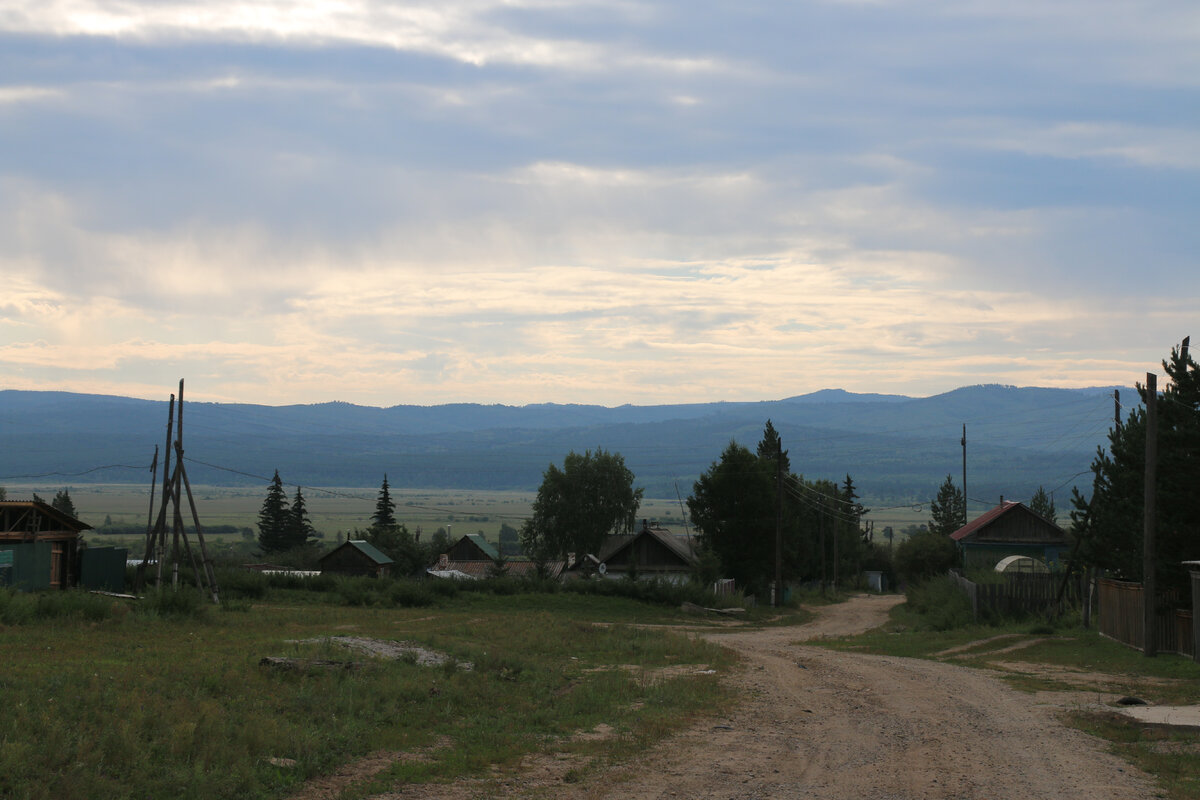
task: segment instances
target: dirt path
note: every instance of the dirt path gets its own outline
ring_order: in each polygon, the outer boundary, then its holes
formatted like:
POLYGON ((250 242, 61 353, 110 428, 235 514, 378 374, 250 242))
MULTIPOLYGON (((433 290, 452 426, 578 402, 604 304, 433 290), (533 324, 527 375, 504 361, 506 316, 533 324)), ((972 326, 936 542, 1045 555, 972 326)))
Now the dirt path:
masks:
POLYGON ((938 662, 837 652, 803 644, 818 637, 859 633, 881 624, 899 597, 862 596, 820 610, 816 620, 803 626, 704 634, 743 655, 743 668, 732 678, 746 698, 728 718, 707 720, 668 740, 635 762, 588 775, 577 784, 562 781, 569 765, 550 755, 531 757, 521 774, 493 780, 405 788, 384 797, 460 800, 471 798, 564 798, 568 800, 656 799, 785 800, 808 798, 827 800, 1138 800, 1155 796, 1150 780, 1103 751, 1103 743, 1057 723, 1052 706, 1038 705, 1032 696, 1011 689, 987 673, 938 662))
POLYGON ((1155 796, 1149 781, 1103 750, 1103 744, 1056 722, 1052 711, 982 672, 937 662, 830 651, 801 643, 823 636, 858 633, 882 623, 897 598, 864 596, 822 610, 816 621, 800 627, 714 634, 710 638, 742 653, 746 666, 737 679, 749 698, 728 719, 699 726, 674 739, 645 758, 586 787, 552 796, 578 798, 718 798, 725 800, 820 798, 827 800, 935 800, 941 798, 1131 800, 1155 796))

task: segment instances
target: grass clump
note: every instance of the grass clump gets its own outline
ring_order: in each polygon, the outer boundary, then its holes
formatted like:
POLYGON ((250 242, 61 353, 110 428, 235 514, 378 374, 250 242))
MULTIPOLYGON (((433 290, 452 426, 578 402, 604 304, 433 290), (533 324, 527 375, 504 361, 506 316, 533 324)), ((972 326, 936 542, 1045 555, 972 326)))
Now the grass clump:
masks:
POLYGON ((939 576, 911 585, 906 593, 907 603, 911 612, 916 615, 918 630, 946 631, 970 626, 974 624, 974 616, 970 601, 949 576, 939 576))

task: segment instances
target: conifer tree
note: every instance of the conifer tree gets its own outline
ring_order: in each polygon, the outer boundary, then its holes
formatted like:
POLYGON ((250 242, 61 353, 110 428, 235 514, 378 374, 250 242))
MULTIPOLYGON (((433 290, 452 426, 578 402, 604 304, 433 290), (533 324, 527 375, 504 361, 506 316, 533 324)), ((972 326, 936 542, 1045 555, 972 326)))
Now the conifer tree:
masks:
POLYGON ((67 488, 64 488, 57 493, 51 502, 51 506, 62 513, 73 518, 77 518, 77 511, 71 499, 67 488))
POLYGON ((1057 514, 1053 498, 1048 495, 1042 486, 1039 486, 1032 498, 1029 505, 1029 509, 1040 516, 1053 524, 1057 524, 1057 514))
POLYGON ((289 530, 292 521, 286 495, 278 471, 276 470, 259 513, 258 523, 259 531, 258 543, 264 552, 277 552, 289 549, 290 545, 289 530))
POLYGON ((966 511, 965 500, 962 490, 955 486, 951 476, 947 475, 946 479, 939 489, 936 499, 931 502, 930 513, 929 532, 947 536, 966 524, 966 511))
POLYGON ((301 491, 301 487, 298 486, 289 511, 289 526, 288 539, 291 547, 298 547, 303 545, 316 543, 316 532, 309 518, 304 498, 301 491))
POLYGON ((395 504, 390 497, 389 484, 385 473, 378 496, 374 513, 372 517, 372 528, 389 528, 397 525, 394 513, 395 504))

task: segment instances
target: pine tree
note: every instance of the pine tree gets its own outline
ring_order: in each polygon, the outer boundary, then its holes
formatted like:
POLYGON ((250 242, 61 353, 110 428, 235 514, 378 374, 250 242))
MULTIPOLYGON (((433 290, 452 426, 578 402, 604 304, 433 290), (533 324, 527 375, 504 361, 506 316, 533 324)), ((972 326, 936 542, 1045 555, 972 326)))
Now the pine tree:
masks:
POLYGON ((762 438, 757 447, 757 456, 774 464, 777 456, 781 454, 782 470, 785 475, 790 472, 790 462, 787 449, 780 451, 780 436, 769 418, 765 424, 762 438))
POLYGON ((71 499, 67 488, 63 488, 61 491, 57 492, 54 498, 51 502, 51 506, 62 513, 73 518, 77 518, 77 511, 71 499))
POLYGON ((1029 505, 1029 509, 1043 518, 1052 523, 1057 524, 1057 514, 1053 498, 1047 494, 1042 486, 1039 486, 1032 498, 1029 505))
MULTIPOLYGON (((1170 358, 1161 362, 1170 381, 1158 399, 1158 457, 1156 497, 1156 572, 1161 591, 1177 590, 1185 598, 1190 587, 1188 571, 1181 562, 1195 559, 1200 545, 1200 508, 1195 501, 1195 488, 1200 482, 1200 368, 1187 350, 1173 347, 1170 358)), ((1142 580, 1143 517, 1146 429, 1145 406, 1133 410, 1123 423, 1110 429, 1107 451, 1100 447, 1092 464, 1093 484, 1091 497, 1085 499, 1077 489, 1073 490, 1070 516, 1075 533, 1081 537, 1080 556, 1084 562, 1111 571, 1115 577, 1136 581, 1142 580)), ((1146 387, 1137 386, 1144 404, 1147 397, 1146 387)))
POLYGON ((965 499, 961 489, 954 486, 951 476, 947 475, 946 479, 939 489, 936 500, 931 501, 929 529, 931 533, 947 536, 966 524, 966 514, 965 499))
POLYGON ((395 505, 390 496, 388 480, 385 473, 378 496, 371 526, 375 528, 386 528, 395 527, 397 523, 394 514, 395 505))
POLYGON ((289 549, 290 545, 289 530, 291 523, 291 517, 287 499, 278 471, 276 470, 259 513, 259 544, 264 552, 277 552, 289 549))
POLYGON ((298 485, 289 512, 288 540, 291 547, 298 547, 303 545, 316 543, 316 532, 310 521, 301 489, 298 485))

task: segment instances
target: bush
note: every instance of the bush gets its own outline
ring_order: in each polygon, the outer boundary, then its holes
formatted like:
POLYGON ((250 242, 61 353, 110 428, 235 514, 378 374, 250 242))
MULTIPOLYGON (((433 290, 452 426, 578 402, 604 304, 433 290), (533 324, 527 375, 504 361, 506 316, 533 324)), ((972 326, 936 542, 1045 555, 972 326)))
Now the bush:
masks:
POLYGON ((975 622, 969 599, 950 576, 940 576, 911 585, 906 592, 906 596, 909 608, 921 617, 923 630, 944 631, 971 625, 975 622))
POLYGON ((944 574, 958 563, 958 551, 955 542, 946 535, 929 532, 921 532, 905 540, 896 548, 894 560, 895 571, 903 581, 918 583, 934 576, 944 574))

